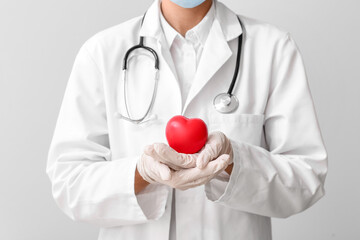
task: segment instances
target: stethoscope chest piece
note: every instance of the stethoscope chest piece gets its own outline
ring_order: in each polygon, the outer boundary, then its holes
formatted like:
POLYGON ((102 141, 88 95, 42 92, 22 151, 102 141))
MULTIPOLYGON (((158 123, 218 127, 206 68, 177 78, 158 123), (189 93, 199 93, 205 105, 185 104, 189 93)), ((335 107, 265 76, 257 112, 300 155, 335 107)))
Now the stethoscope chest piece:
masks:
POLYGON ((225 93, 221 93, 214 98, 213 103, 214 106, 217 111, 221 113, 230 113, 234 111, 238 108, 239 104, 237 97, 231 94, 225 93))

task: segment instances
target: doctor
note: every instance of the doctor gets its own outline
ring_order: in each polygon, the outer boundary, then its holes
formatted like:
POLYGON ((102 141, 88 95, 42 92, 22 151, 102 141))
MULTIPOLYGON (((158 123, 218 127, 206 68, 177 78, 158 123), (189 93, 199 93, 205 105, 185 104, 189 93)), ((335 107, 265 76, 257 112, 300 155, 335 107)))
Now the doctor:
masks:
POLYGON ((301 54, 290 34, 276 26, 237 14, 216 0, 155 0, 144 16, 139 16, 95 34, 82 45, 76 57, 63 99, 49 151, 46 171, 52 183, 52 192, 57 205, 73 220, 87 222, 101 227, 98 240, 130 239, 183 240, 194 239, 219 240, 230 239, 271 240, 271 218, 285 218, 309 208, 324 195, 324 183, 327 172, 327 154, 321 134, 301 54), (166 144, 165 127, 169 118, 180 114, 190 118, 196 117, 205 120, 210 134, 207 143, 198 154, 179 154, 166 144), (214 108, 213 101, 215 96, 228 90, 235 69, 240 35, 243 41, 240 68, 232 94, 238 98, 239 106, 231 113, 221 113, 214 108), (140 35, 144 37, 144 45, 151 48, 158 54, 159 72, 154 74, 153 54, 143 49, 136 49, 129 58, 126 79, 122 70, 123 58, 128 49, 138 44, 140 35), (135 123, 122 117, 141 118, 147 110, 153 95, 153 88, 157 91, 146 121, 135 123))

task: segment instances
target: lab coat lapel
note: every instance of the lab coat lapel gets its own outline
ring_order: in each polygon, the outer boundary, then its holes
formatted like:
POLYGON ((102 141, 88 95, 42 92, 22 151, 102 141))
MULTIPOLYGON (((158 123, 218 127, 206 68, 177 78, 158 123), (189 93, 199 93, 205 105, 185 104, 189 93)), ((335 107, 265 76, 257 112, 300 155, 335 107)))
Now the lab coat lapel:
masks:
POLYGON ((171 70, 172 76, 171 76, 174 81, 175 81, 179 91, 180 91, 180 87, 176 70, 171 54, 170 50, 167 44, 164 34, 161 34, 161 36, 159 36, 158 45, 158 49, 160 49, 161 53, 161 54, 164 59, 162 66, 159 67, 162 67, 165 63, 170 70, 171 70))
POLYGON ((191 102, 196 96, 212 78, 217 71, 225 64, 230 57, 234 54, 229 45, 228 42, 236 38, 242 33, 242 29, 237 18, 237 14, 224 5, 223 3, 213 0, 215 5, 216 17, 214 20, 212 27, 210 31, 204 47, 199 65, 191 87, 184 107, 182 113, 183 115, 191 102))
POLYGON ((161 81, 169 81, 172 83, 168 84, 170 90, 173 85, 172 89, 175 89, 174 96, 178 110, 177 108, 177 114, 181 114, 180 113, 182 109, 182 98, 180 85, 178 79, 178 78, 173 60, 168 45, 167 47, 167 42, 163 34, 162 35, 158 42, 158 49, 160 49, 162 59, 161 63, 159 67, 161 70, 162 75, 160 77, 161 81))
POLYGON ((218 20, 214 19, 213 25, 209 33, 206 43, 205 43, 201 58, 191 87, 183 110, 183 115, 188 105, 212 77, 230 57, 232 54, 232 52, 223 33, 222 32, 220 24, 218 20))

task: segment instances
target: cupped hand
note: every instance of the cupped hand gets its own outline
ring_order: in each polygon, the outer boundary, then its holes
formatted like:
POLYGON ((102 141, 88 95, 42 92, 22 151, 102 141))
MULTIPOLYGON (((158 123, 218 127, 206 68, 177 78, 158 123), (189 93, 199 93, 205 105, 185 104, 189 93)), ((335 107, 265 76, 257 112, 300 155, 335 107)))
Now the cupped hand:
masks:
POLYGON ((161 183, 182 190, 198 186, 206 183, 228 167, 232 162, 233 155, 230 140, 221 132, 215 132, 210 134, 207 142, 203 148, 198 153, 190 154, 179 153, 164 143, 156 143, 146 146, 142 155, 137 164, 137 166, 139 173, 147 182, 156 184, 161 183))
POLYGON ((233 151, 230 139, 227 138, 225 134, 219 131, 217 131, 209 134, 208 139, 204 147, 200 150, 198 154, 199 154, 196 161, 196 166, 201 169, 203 168, 210 162, 222 155, 225 154, 229 155, 230 159, 229 160, 229 166, 233 161, 233 151))

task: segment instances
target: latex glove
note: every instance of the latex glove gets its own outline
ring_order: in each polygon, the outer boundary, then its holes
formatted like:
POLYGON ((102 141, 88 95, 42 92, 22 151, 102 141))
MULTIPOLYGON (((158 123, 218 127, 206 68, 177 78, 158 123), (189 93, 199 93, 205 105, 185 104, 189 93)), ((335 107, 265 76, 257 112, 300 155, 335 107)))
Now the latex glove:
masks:
POLYGON ((156 182, 164 184, 172 187, 177 189, 184 190, 198 186, 206 183, 213 178, 218 174, 224 170, 225 170, 229 163, 230 156, 228 154, 224 154, 220 156, 215 160, 214 160, 202 169, 196 168, 196 160, 200 153, 192 154, 186 154, 178 153, 173 149, 167 145, 162 143, 157 143, 152 145, 147 146, 144 151, 147 161, 152 161, 148 159, 152 159, 158 162, 167 166, 172 166, 171 169, 179 169, 177 170, 170 170, 171 179, 160 178, 156 178, 156 182))
POLYGON ((196 166, 201 169, 203 168, 210 162, 222 155, 225 154, 229 155, 230 157, 228 164, 229 165, 233 163, 233 151, 232 147, 231 142, 226 136, 225 134, 219 131, 217 131, 209 134, 208 139, 204 147, 200 150, 199 155, 196 162, 196 166))
POLYGON ((143 178, 146 181, 153 184, 159 183, 170 180, 172 176, 171 170, 179 170, 185 168, 192 168, 196 166, 196 159, 198 155, 177 153, 175 150, 165 144, 159 143, 146 146, 143 153, 141 157, 137 163, 137 168, 139 173, 143 178), (155 148, 161 153, 161 157, 156 153, 155 148))

